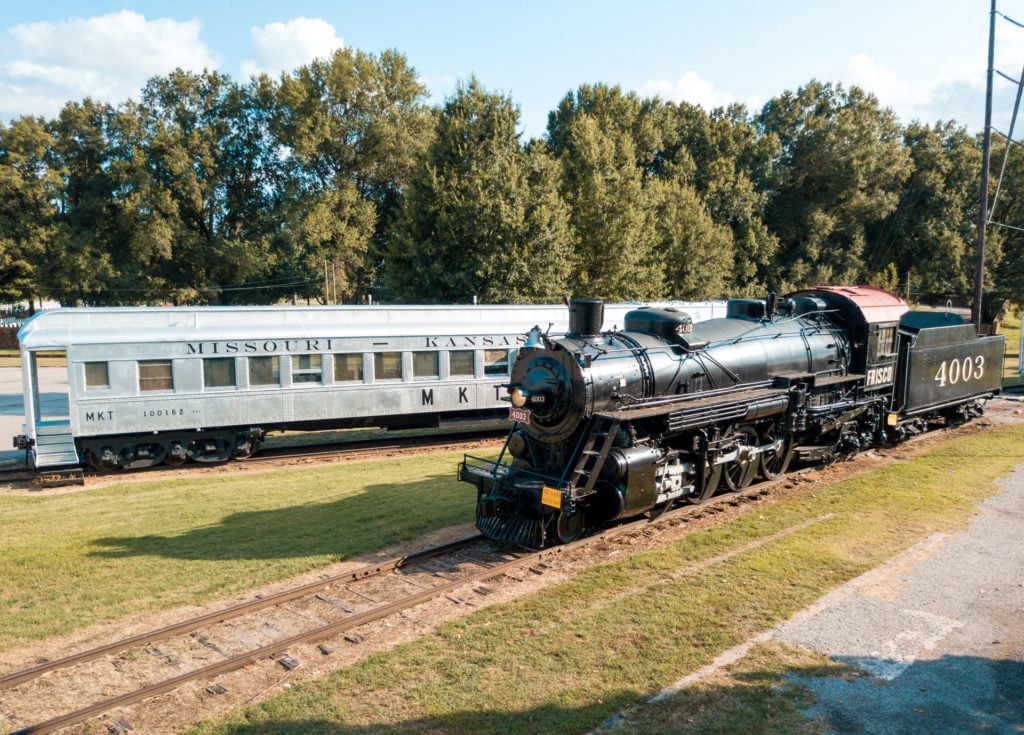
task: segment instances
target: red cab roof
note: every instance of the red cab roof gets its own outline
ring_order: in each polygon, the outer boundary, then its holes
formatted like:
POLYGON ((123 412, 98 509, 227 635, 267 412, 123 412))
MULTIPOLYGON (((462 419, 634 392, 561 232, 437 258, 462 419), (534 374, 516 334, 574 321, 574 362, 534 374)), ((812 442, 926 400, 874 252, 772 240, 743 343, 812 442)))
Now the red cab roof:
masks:
POLYGON ((899 321, 902 315, 910 309, 905 301, 892 293, 876 287, 863 285, 852 286, 816 287, 810 290, 828 292, 845 298, 852 302, 860 309, 868 323, 891 322, 899 321))

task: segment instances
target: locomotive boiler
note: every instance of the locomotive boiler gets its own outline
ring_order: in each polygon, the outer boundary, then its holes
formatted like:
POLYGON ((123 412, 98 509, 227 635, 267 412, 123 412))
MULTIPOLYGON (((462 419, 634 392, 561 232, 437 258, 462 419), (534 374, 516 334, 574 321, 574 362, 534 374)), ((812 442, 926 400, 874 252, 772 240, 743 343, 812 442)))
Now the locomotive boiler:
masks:
POLYGON ((738 491, 758 477, 775 478, 794 460, 831 460, 923 431, 933 419, 956 423, 981 414, 983 402, 1000 391, 1003 337, 980 337, 955 314, 910 312, 903 300, 877 288, 856 286, 809 289, 780 298, 730 300, 725 317, 694 323, 682 309, 645 307, 626 314, 622 331, 602 332, 602 303, 578 300, 570 305, 569 332, 559 338, 533 328, 514 363, 507 389, 513 426, 497 462, 466 456, 458 476, 477 487, 477 527, 491 540, 531 547, 575 539, 588 527, 643 514, 655 516, 677 501, 701 503, 722 487, 738 491))

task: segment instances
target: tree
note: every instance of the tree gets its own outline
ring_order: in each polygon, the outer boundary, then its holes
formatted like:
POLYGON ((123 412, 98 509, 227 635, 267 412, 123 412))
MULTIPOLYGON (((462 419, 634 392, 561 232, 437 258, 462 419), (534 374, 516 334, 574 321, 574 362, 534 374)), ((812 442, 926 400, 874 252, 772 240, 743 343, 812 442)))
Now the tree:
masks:
POLYGON ((433 121, 425 102, 427 91, 402 55, 392 50, 377 56, 342 48, 327 59, 318 59, 281 78, 277 86, 266 77, 256 81, 262 98, 273 101, 272 130, 288 171, 287 218, 307 274, 321 273, 325 261, 333 264, 341 277, 340 296, 349 299, 373 285, 385 246, 384 236, 415 165, 416 156, 428 144, 433 121))
POLYGON ((813 81, 795 93, 787 92, 769 102, 756 119, 762 135, 777 135, 781 148, 763 190, 770 192, 765 213, 765 222, 782 244, 775 265, 778 281, 794 287, 857 281, 863 272, 862 261, 870 227, 891 214, 898 204, 900 188, 912 169, 908 153, 902 144, 901 131, 891 110, 881 108, 876 98, 853 86, 847 93, 842 86, 813 81))
POLYGON ((24 117, 12 122, 9 127, 0 126, 0 297, 9 302, 27 300, 31 305, 34 297, 40 296, 39 277, 46 271, 46 254, 52 245, 57 211, 54 203, 61 188, 60 172, 54 170, 48 159, 53 142, 42 118, 24 117))
POLYGON ((280 226, 278 207, 280 191, 277 153, 270 144, 266 122, 252 98, 251 89, 235 86, 229 78, 212 71, 198 74, 178 70, 165 77, 151 79, 143 91, 141 113, 145 129, 147 180, 138 205, 146 217, 145 227, 151 234, 169 243, 169 255, 159 273, 175 289, 174 300, 195 300, 215 303, 261 301, 275 265, 268 244, 280 226))
POLYGON ((732 234, 729 250, 732 254, 731 273, 725 283, 723 293, 735 296, 763 296, 770 281, 777 290, 785 289, 772 272, 771 265, 780 245, 763 221, 767 198, 763 185, 778 153, 778 139, 773 135, 759 135, 743 105, 733 105, 706 113, 699 107, 684 103, 666 105, 673 131, 672 145, 664 154, 664 159, 673 163, 667 172, 685 176, 702 198, 708 215, 716 224, 729 227, 732 234))
POLYGON ((387 281, 399 299, 437 303, 464 302, 474 297, 483 302, 530 302, 550 300, 565 295, 568 272, 568 214, 557 193, 557 164, 539 144, 522 151, 518 136, 519 110, 508 97, 485 91, 474 77, 468 83, 460 85, 439 114, 435 136, 412 180, 391 235, 387 263, 387 281))
POLYGON ((654 165, 656 151, 661 147, 657 126, 650 125, 645 109, 633 94, 623 95, 618 87, 582 86, 575 94, 570 93, 549 117, 548 141, 563 170, 562 194, 570 209, 570 219, 575 237, 571 282, 576 295, 602 298, 609 301, 660 297, 663 292, 663 256, 655 249, 654 202, 645 185, 646 171, 654 165))
POLYGON ((678 180, 667 179, 654 181, 649 185, 656 211, 655 230, 658 236, 658 249, 663 254, 665 274, 664 294, 670 298, 689 300, 702 300, 719 298, 729 293, 734 255, 732 232, 725 226, 715 223, 710 216, 699 194, 691 187, 678 180))
POLYGON ((865 252, 865 269, 871 273, 884 273, 890 265, 925 295, 938 299, 953 297, 969 299, 973 292, 974 266, 973 256, 978 208, 978 175, 981 164, 980 152, 974 139, 951 121, 932 126, 912 123, 904 131, 904 145, 910 156, 912 167, 910 175, 902 187, 899 205, 890 215, 869 229, 869 244, 865 252))

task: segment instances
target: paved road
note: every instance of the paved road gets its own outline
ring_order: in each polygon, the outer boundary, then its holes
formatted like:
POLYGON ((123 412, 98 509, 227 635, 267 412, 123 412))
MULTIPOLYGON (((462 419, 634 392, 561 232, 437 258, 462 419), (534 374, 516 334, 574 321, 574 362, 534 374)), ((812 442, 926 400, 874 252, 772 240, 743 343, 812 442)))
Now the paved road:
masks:
POLYGON ((992 735, 1019 735, 1024 729, 1024 474, 1023 463, 1003 482, 1004 490, 981 505, 968 530, 953 536, 938 534, 825 597, 776 631, 776 638, 808 648, 865 669, 871 676, 851 679, 820 678, 802 681, 814 691, 819 703, 811 714, 826 717, 832 733, 910 734, 983 732, 992 735))
MULTIPOLYGON (((12 438, 23 432, 24 410, 24 398, 21 368, 0 367, 0 451, 0 466, 24 463, 24 452, 13 450, 12 438)), ((40 400, 45 416, 54 418, 68 415, 67 372, 65 368, 48 368, 39 368, 38 373, 42 391, 40 400)))

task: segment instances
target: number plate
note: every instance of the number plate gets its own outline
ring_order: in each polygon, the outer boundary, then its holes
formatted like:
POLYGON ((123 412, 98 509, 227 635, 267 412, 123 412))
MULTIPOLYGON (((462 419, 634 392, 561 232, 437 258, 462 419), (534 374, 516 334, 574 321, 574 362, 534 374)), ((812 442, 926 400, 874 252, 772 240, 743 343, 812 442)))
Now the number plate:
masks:
POLYGON ((531 413, 529 409, 514 407, 510 407, 508 417, 510 421, 526 424, 530 424, 530 417, 531 413))
POLYGON ((542 505, 549 506, 557 509, 561 509, 562 493, 557 489, 545 486, 542 490, 542 495, 541 499, 542 505))

